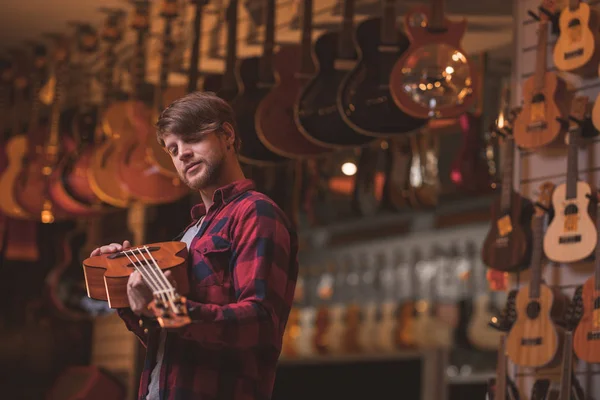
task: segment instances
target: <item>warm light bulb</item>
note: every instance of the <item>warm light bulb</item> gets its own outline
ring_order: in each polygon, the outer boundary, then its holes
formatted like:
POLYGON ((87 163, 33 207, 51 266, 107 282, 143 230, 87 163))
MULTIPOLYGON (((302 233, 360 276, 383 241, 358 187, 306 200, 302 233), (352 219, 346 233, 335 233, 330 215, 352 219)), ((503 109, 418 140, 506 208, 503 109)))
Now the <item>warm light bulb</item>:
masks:
POLYGON ((357 173, 357 168, 355 164, 351 162, 345 162, 341 167, 341 169, 342 173, 348 176, 352 176, 357 173))
POLYGON ((447 74, 451 74, 454 73, 454 68, 451 66, 447 66, 445 70, 445 71, 447 74))

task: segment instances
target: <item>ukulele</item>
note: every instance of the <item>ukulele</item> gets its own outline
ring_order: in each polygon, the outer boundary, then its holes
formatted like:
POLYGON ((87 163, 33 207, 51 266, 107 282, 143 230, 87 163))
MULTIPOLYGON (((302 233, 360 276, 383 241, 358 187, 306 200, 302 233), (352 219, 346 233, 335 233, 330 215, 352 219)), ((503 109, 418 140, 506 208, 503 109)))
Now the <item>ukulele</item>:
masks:
MULTIPOLYGON (((583 313, 574 333, 574 349, 577 357, 589 363, 600 363, 600 244, 597 243, 595 250, 595 268, 594 276, 587 279, 583 286, 581 298, 582 303, 583 313)), ((600 230, 600 210, 596 214, 596 228, 600 230)), ((597 206, 600 209, 600 192, 596 192, 597 206)))
POLYGON ((237 0, 231 0, 227 12, 228 27, 227 42, 227 54, 225 72, 223 79, 223 87, 216 93, 221 97, 229 101, 236 114, 236 121, 242 144, 239 155, 241 160, 245 163, 258 166, 275 166, 280 165, 287 159, 274 152, 263 144, 258 135, 255 120, 258 105, 269 92, 276 82, 273 66, 275 43, 275 0, 268 0, 263 8, 265 25, 265 35, 262 56, 245 58, 236 63, 237 35, 237 0))
POLYGON ((416 344, 414 333, 414 324, 416 313, 416 306, 419 281, 417 277, 415 266, 421 255, 420 251, 416 249, 412 256, 413 258, 410 264, 406 261, 404 254, 397 250, 394 254, 394 263, 396 267, 396 277, 395 281, 397 286, 402 286, 398 288, 401 303, 397 309, 396 317, 395 342, 397 348, 413 348, 416 344))
POLYGON ((360 281, 359 288, 362 307, 362 314, 358 337, 361 349, 365 352, 370 353, 377 351, 378 339, 378 324, 377 317, 379 305, 377 301, 377 297, 378 291, 376 286, 378 281, 378 272, 382 265, 374 265, 370 255, 362 254, 358 257, 360 265, 360 281))
POLYGON ((531 256, 531 241, 530 224, 526 221, 530 221, 533 211, 532 203, 513 189, 513 159, 515 150, 514 139, 508 130, 504 130, 504 147, 502 164, 503 174, 501 194, 494 202, 491 208, 491 219, 492 223, 482 246, 482 260, 487 267, 506 272, 513 272, 521 270, 527 267, 531 256))
POLYGON ((397 325, 397 320, 396 318, 398 305, 396 301, 397 294, 396 275, 395 267, 387 258, 383 252, 379 252, 376 257, 375 264, 378 268, 378 273, 376 277, 378 284, 376 287, 380 310, 377 322, 377 334, 376 345, 379 350, 387 352, 396 351, 395 332, 397 325))
POLYGON ((357 214, 363 217, 375 215, 380 209, 383 196, 383 186, 382 182, 379 178, 380 161, 387 153, 379 146, 366 146, 360 149, 360 154, 358 158, 356 174, 354 176, 354 186, 352 202, 352 207, 357 214))
POLYGON ((321 146, 310 141, 300 133, 293 116, 293 109, 302 89, 315 72, 311 49, 313 4, 313 0, 303 0, 302 25, 302 39, 300 45, 282 45, 273 58, 273 66, 278 77, 277 82, 260 102, 256 110, 255 120, 256 130, 260 141, 268 148, 275 153, 285 157, 294 159, 322 155, 328 153, 332 150, 321 146))
POLYGON ((413 189, 410 185, 410 179, 409 174, 412 161, 412 150, 409 138, 394 138, 387 141, 388 150, 387 151, 385 174, 386 178, 383 190, 383 200, 386 206, 394 210, 400 210, 411 206, 417 203, 413 189))
POLYGON ((360 295, 360 283, 361 279, 360 268, 360 264, 350 257, 346 259, 348 268, 348 272, 346 276, 346 286, 348 293, 346 311, 344 322, 345 329, 341 338, 344 353, 350 354, 354 354, 362 352, 360 337, 362 315, 362 311, 360 295))
POLYGON ((571 72, 586 76, 592 75, 597 71, 596 67, 599 61, 598 32, 600 29, 599 16, 596 10, 580 0, 568 0, 568 6, 561 11, 559 19, 559 25, 560 33, 554 47, 553 56, 554 64, 558 70, 571 72))
POLYGON ((314 345, 314 341, 316 329, 316 318, 317 310, 315 306, 317 297, 317 286, 318 278, 315 267, 311 266, 306 266, 306 271, 304 276, 305 296, 305 300, 299 312, 299 329, 300 333, 296 340, 297 355, 304 357, 314 356, 316 353, 316 349, 314 345))
POLYGON ((408 114, 418 118, 454 118, 466 112, 475 102, 479 88, 476 67, 462 48, 461 41, 466 29, 466 20, 452 22, 444 16, 445 0, 432 0, 430 7, 416 6, 405 15, 405 25, 410 42, 410 46, 397 60, 390 74, 390 93, 397 106, 408 114))
POLYGON ((318 354, 327 354, 329 346, 328 340, 329 338, 328 333, 330 321, 329 314, 329 304, 333 295, 334 285, 334 279, 333 275, 334 269, 334 265, 330 263, 320 270, 320 275, 318 281, 316 290, 317 298, 317 311, 315 319, 315 330, 313 340, 314 348, 318 354))
POLYGON ((416 202, 412 207, 435 207, 438 203, 441 187, 438 168, 439 142, 439 137, 428 128, 421 130, 410 138, 412 153, 412 157, 409 175, 409 180, 416 202))
POLYGON ((508 361, 506 350, 506 334, 502 333, 499 337, 499 341, 497 345, 497 358, 496 377, 492 378, 492 382, 488 388, 488 400, 519 400, 520 396, 517 388, 515 384, 509 376, 507 371, 508 361))
POLYGON ((344 319, 346 308, 347 293, 346 278, 348 273, 346 264, 339 262, 336 266, 335 280, 332 299, 332 303, 329 309, 329 324, 327 332, 327 336, 328 350, 330 354, 341 354, 344 350, 343 343, 340 339, 343 335, 345 330, 344 319))
POLYGON ((377 137, 403 136, 422 127, 427 123, 427 119, 417 118, 412 117, 396 106, 390 94, 389 86, 390 78, 390 73, 397 59, 405 52, 409 45, 408 39, 402 31, 396 28, 396 0, 384 0, 382 4, 381 17, 371 18, 364 21, 357 27, 355 35, 358 48, 358 59, 354 67, 345 77, 339 86, 337 97, 337 102, 338 111, 348 126, 360 134, 377 137))
POLYGON ((345 0, 341 32, 328 32, 319 37, 314 45, 314 51, 317 61, 317 72, 307 83, 301 91, 299 98, 294 107, 294 117, 300 131, 309 140, 324 147, 339 148, 361 146, 371 142, 374 138, 358 133, 345 123, 337 109, 336 100, 339 86, 346 75, 355 65, 357 57, 353 39, 353 24, 355 0, 345 0))
MULTIPOLYGON (((532 150, 551 144, 561 136, 564 132, 563 124, 556 119, 563 118, 566 114, 565 106, 566 102, 566 82, 554 72, 547 70, 548 31, 549 19, 545 14, 541 13, 538 31, 537 54, 534 74, 523 83, 523 108, 514 121, 514 132, 516 144, 523 149, 532 150)), ((554 9, 553 0, 543 0, 546 9, 554 9)))
POLYGON ((598 235, 596 228, 588 212, 589 198, 591 192, 590 185, 586 182, 578 179, 578 156, 580 144, 580 138, 588 103, 588 97, 577 97, 572 101, 570 117, 575 120, 570 122, 566 182, 560 185, 554 190, 552 202, 556 214, 547 229, 544 239, 544 252, 549 259, 556 262, 569 263, 587 258, 593 251, 596 246, 598 235))
POLYGON ((552 318, 557 319, 564 315, 565 307, 564 297, 558 289, 553 289, 542 282, 542 242, 544 218, 550 206, 550 200, 554 187, 553 183, 545 182, 540 187, 539 202, 532 221, 534 237, 531 264, 531 277, 529 285, 519 289, 516 299, 516 306, 517 318, 508 334, 507 343, 507 352, 514 363, 525 367, 541 367, 552 363, 557 357, 563 329, 554 324, 552 318))

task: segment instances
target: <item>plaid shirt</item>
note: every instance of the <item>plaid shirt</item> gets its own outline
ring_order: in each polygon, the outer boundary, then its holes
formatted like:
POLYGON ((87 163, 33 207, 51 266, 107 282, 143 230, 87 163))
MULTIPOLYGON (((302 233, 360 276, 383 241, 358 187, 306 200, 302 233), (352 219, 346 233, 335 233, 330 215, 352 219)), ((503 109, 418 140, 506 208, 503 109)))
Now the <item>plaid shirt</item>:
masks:
MULTIPOLYGON (((191 212, 193 221, 188 228, 206 214, 202 227, 191 243, 188 260, 190 288, 186 303, 193 323, 178 330, 168 330, 163 363, 160 373, 160 398, 166 400, 265 400, 271 398, 283 334, 292 303, 298 271, 297 254, 298 250, 297 237, 288 219, 270 198, 254 190, 253 182, 247 179, 233 183, 215 191, 212 204, 207 213, 203 204, 194 205, 191 212)), ((128 308, 117 310, 128 329, 138 336, 147 350, 145 362, 141 377, 138 399, 143 400, 147 394, 150 375, 156 361, 160 329, 155 322, 154 327, 144 329, 139 318, 128 308)))

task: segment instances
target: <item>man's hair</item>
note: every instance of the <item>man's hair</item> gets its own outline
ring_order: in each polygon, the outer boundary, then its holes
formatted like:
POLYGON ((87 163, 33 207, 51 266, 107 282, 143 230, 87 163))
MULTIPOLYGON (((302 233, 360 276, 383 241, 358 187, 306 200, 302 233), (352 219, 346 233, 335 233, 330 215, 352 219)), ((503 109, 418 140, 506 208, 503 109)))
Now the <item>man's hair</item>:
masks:
POLYGON ((238 152, 241 145, 241 141, 237 131, 234 113, 230 105, 225 101, 212 92, 202 92, 198 91, 189 94, 175 101, 165 108, 160 115, 156 124, 157 132, 157 140, 164 147, 164 136, 168 134, 174 134, 183 137, 184 139, 193 141, 195 137, 199 137, 212 131, 219 133, 223 132, 222 128, 224 123, 229 123, 233 128, 235 134, 234 145, 235 152, 238 152))

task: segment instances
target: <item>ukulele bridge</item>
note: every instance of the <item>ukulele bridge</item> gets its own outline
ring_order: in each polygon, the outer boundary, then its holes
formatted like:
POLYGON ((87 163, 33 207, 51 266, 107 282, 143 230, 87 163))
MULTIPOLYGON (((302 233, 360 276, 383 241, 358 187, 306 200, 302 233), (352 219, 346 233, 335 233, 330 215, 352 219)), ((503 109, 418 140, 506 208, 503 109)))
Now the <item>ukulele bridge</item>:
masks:
POLYGON ((534 338, 522 338, 521 341, 521 345, 524 346, 538 346, 542 344, 542 338, 540 337, 536 337, 534 338))

